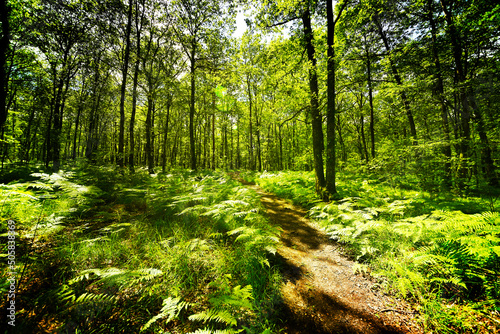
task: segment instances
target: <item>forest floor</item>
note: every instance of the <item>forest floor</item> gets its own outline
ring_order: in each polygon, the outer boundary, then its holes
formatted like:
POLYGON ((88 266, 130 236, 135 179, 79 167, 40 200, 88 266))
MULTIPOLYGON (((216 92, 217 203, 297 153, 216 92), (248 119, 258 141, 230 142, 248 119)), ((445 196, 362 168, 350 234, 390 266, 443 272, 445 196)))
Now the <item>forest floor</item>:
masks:
POLYGON ((272 223, 282 227, 281 244, 276 255, 278 264, 281 268, 284 278, 282 290, 284 313, 287 319, 284 319, 285 334, 311 333, 424 333, 416 321, 416 313, 408 303, 383 293, 378 287, 377 283, 367 274, 355 273, 355 263, 342 254, 342 246, 333 242, 319 227, 306 218, 306 210, 263 190, 257 185, 246 182, 234 174, 233 177, 258 193, 272 223))

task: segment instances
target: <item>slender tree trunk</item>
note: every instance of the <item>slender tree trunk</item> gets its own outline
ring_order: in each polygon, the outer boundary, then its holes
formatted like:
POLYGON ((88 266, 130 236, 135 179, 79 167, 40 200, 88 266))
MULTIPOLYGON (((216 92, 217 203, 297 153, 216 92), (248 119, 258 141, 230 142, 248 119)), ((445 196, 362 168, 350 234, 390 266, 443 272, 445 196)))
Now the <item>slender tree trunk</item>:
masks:
POLYGON ((195 102, 195 84, 196 54, 196 43, 194 38, 191 47, 191 52, 190 59, 191 63, 190 68, 191 93, 190 100, 189 123, 189 128, 190 150, 190 168, 193 170, 197 170, 196 161, 195 138, 194 129, 195 102))
POLYGON ((124 166, 124 157, 125 135, 125 99, 127 80, 129 63, 130 53, 130 40, 132 21, 132 11, 133 5, 132 0, 129 0, 128 16, 127 20, 126 33, 126 42, 125 47, 124 62, 122 70, 121 94, 120 101, 120 112, 118 153, 118 164, 121 168, 124 166))
POLYGON ((247 88, 249 103, 249 158, 250 168, 251 170, 255 170, 254 156, 253 147, 253 121, 252 119, 253 103, 249 74, 247 74, 247 79, 246 77, 247 84, 247 88))
POLYGON ((309 75, 310 99, 310 110, 312 129, 313 149, 315 176, 316 174, 316 193, 321 194, 326 185, 323 167, 323 158, 322 154, 324 149, 323 137, 322 120, 319 110, 318 94, 319 90, 318 87, 317 70, 315 54, 315 50, 313 44, 313 34, 309 9, 307 8, 302 15, 302 19, 307 53, 310 64, 309 75))
POLYGON ((440 61, 437 46, 437 30, 434 18, 433 9, 433 2, 430 0, 428 1, 429 15, 429 22, 431 27, 432 43, 432 49, 435 69, 435 73, 437 80, 435 88, 440 106, 441 112, 440 111, 442 127, 445 143, 443 148, 443 152, 446 160, 444 165, 445 173, 445 179, 444 183, 447 189, 451 186, 451 157, 450 132, 448 118, 448 112, 444 94, 444 86, 440 61))
POLYGON ((335 123, 336 104, 335 73, 335 54, 334 43, 335 25, 333 17, 333 1, 328 0, 327 3, 327 93, 327 134, 326 157, 326 189, 329 195, 337 194, 336 185, 336 171, 335 167, 336 163, 336 152, 335 123))
POLYGON ((370 123, 369 127, 370 135, 371 149, 371 153, 372 159, 376 157, 375 142, 375 136, 374 125, 375 121, 374 118, 373 95, 372 79, 371 72, 371 55, 369 49, 368 43, 365 35, 364 39, 364 43, 366 55, 367 78, 367 82, 369 94, 370 118, 370 123))
POLYGON ((145 150, 149 174, 154 174, 153 163, 153 157, 152 150, 153 152, 152 141, 151 131, 152 129, 152 119, 153 105, 154 101, 152 96, 148 96, 147 106, 146 125, 146 146, 145 150))
POLYGON ((417 136, 415 123, 413 115, 408 98, 407 98, 405 90, 403 89, 403 85, 401 77, 394 63, 391 53, 391 49, 389 45, 388 39, 385 32, 384 32, 381 24, 378 20, 376 16, 374 16, 374 22, 378 29, 379 34, 384 44, 385 48, 389 55, 389 61, 391 70, 395 80, 397 84, 400 88, 400 94, 403 104, 408 120, 410 128, 410 133, 413 139, 414 144, 416 144, 417 136))
POLYGON ((216 110, 215 101, 215 92, 213 93, 212 104, 212 108, 213 112, 212 117, 212 169, 215 170, 216 168, 216 150, 215 131, 215 121, 216 113, 215 115, 216 110))
POLYGON ((364 117, 361 113, 360 119, 361 125, 361 137, 365 159, 366 163, 368 163, 369 159, 369 157, 366 140, 364 126, 364 117))
MULTIPOLYGON (((473 90, 466 84, 467 77, 466 68, 466 63, 467 59, 463 59, 462 54, 463 50, 462 41, 454 23, 447 0, 440 0, 441 6, 445 15, 445 19, 447 24, 447 32, 451 40, 460 94, 460 98, 462 105, 461 113, 462 123, 462 139, 461 152, 463 158, 467 158, 469 154, 470 143, 470 122, 471 114, 473 113, 478 125, 477 129, 481 143, 481 147, 482 159, 485 166, 486 177, 490 185, 497 186, 499 181, 491 155, 491 150, 485 130, 484 123, 481 112, 477 106, 473 90)), ((466 174, 466 166, 463 166, 461 174, 463 178, 466 174)))
POLYGON ((0 0, 0 21, 1 25, 2 33, 0 40, 0 128, 2 128, 6 122, 8 109, 7 106, 8 84, 9 79, 6 70, 7 58, 7 54, 9 49, 10 39, 10 25, 9 23, 10 7, 7 0, 0 0))
POLYGON ((134 140, 134 134, 135 122, 137 103, 137 97, 138 77, 139 73, 140 61, 141 46, 140 39, 141 33, 137 23, 137 18, 136 16, 137 40, 137 57, 134 70, 133 84, 132 103, 132 107, 129 128, 129 158, 128 156, 129 169, 131 173, 135 173, 134 156, 135 145, 134 140))
POLYGON ((170 96, 167 98, 169 99, 166 106, 167 108, 166 120, 165 125, 163 142, 162 163, 162 172, 164 173, 166 172, 166 168, 167 148, 167 143, 169 127, 170 109, 171 104, 170 101, 170 96))
POLYGON ((237 134, 236 153, 237 154, 236 161, 236 167, 237 169, 241 168, 241 164, 240 145, 240 133, 239 118, 237 118, 237 134))

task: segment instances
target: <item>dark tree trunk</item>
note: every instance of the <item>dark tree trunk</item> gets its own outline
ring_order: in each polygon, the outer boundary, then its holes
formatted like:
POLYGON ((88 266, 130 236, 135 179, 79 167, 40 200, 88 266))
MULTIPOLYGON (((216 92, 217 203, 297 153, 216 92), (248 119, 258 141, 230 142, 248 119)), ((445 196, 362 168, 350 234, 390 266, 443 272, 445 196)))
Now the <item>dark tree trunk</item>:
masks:
POLYGON ((216 151, 215 132, 215 119, 216 115, 215 114, 216 110, 215 109, 215 93, 213 93, 212 106, 213 110, 212 119, 212 163, 212 169, 215 170, 216 168, 216 151))
POLYGON ((146 127, 146 147, 145 147, 148 169, 149 174, 154 174, 153 152, 152 133, 151 134, 152 126, 152 116, 154 105, 153 97, 149 96, 148 99, 147 104, 146 127))
POLYGON ((10 25, 9 23, 10 7, 7 0, 0 0, 0 19, 2 30, 2 34, 0 40, 0 128, 2 128, 6 122, 8 109, 7 106, 8 84, 8 77, 6 69, 7 59, 7 55, 9 47, 10 41, 10 25))
POLYGON ((253 103, 250 80, 248 73, 247 75, 247 89, 249 101, 249 158, 250 168, 251 170, 255 170, 254 156, 253 147, 253 123, 252 119, 253 103))
POLYGON ((137 47, 136 54, 137 52, 137 57, 134 70, 133 84, 132 103, 132 107, 129 128, 129 155, 128 157, 129 169, 131 173, 135 173, 134 156, 135 145, 134 140, 134 136, 135 120, 137 104, 137 97, 138 77, 140 65, 140 61, 141 45, 140 41, 141 35, 141 31, 139 28, 137 15, 136 17, 137 41, 137 47))
MULTIPOLYGON (((498 186, 498 179, 491 155, 491 150, 485 130, 484 123, 481 112, 477 106, 472 88, 466 85, 467 78, 466 67, 467 58, 463 59, 462 53, 463 51, 462 41, 454 23, 448 2, 445 0, 440 0, 441 6, 445 15, 445 19, 447 24, 447 32, 450 38, 452 46, 458 84, 460 91, 460 98, 462 105, 461 112, 462 138, 461 151, 463 158, 469 157, 470 141, 470 120, 472 113, 478 124, 477 129, 480 138, 482 159, 485 167, 486 177, 490 185, 498 186)), ((465 178, 467 166, 462 161, 461 172, 461 177, 465 178)))
POLYGON ((310 111, 312 128, 313 151, 315 172, 316 178, 316 193, 321 194, 326 185, 323 167, 323 157, 322 155, 324 147, 323 139, 322 118, 319 111, 318 92, 318 84, 315 51, 313 44, 313 34, 309 9, 307 8, 302 15, 302 19, 307 53, 309 62, 311 63, 311 67, 309 71, 310 103, 310 111))
POLYGON ((335 23, 333 17, 333 1, 327 1, 327 134, 326 157, 326 189, 329 195, 336 194, 336 152, 335 123, 336 104, 335 73, 335 54, 334 43, 335 23))
POLYGON ((443 152, 446 160, 444 165, 445 173, 445 178, 444 183, 447 189, 451 186, 451 158, 450 131, 449 127, 447 106, 445 100, 443 79, 440 61, 437 46, 437 30, 434 18, 433 9, 433 2, 428 0, 429 16, 429 22, 431 27, 432 43, 432 49, 435 69, 435 73, 437 80, 435 87, 435 91, 437 95, 441 111, 440 113, 441 117, 442 127, 445 143, 443 148, 443 152))
POLYGON ((167 148, 167 143, 169 127, 170 111, 171 104, 170 97, 169 95, 168 99, 166 107, 167 107, 167 111, 165 125, 163 141, 162 163, 162 172, 164 173, 166 172, 166 168, 167 148))
POLYGON ((371 70, 371 57, 367 41, 365 36, 364 40, 366 56, 367 78, 368 89, 369 93, 370 118, 370 122, 369 129, 370 133, 371 153, 372 159, 376 157, 375 142, 375 136, 374 125, 375 121, 374 118, 373 95, 372 79, 371 70))
POLYGON ((389 45, 388 39, 385 32, 384 32, 381 24, 375 15, 373 19, 378 29, 379 34, 384 44, 385 48, 389 55, 389 60, 391 71, 397 84, 400 88, 400 94, 403 104, 408 120, 410 128, 410 135, 412 136, 414 144, 416 144, 417 137, 416 128, 412 111, 410 107, 410 104, 405 91, 404 91, 401 77, 394 63, 391 53, 391 49, 389 45))
POLYGON ((190 72, 191 92, 190 99, 189 122, 189 129, 190 151, 190 167, 193 171, 197 169, 196 160, 194 125, 195 105, 195 69, 196 69, 195 65, 196 59, 195 60, 196 54, 196 43, 193 38, 193 42, 191 46, 191 50, 190 61, 191 61, 190 72))
POLYGON ((125 97, 127 80, 129 63, 130 53, 130 40, 132 21, 132 9, 133 7, 132 0, 129 0, 128 16, 127 20, 126 33, 126 41, 124 58, 124 62, 122 70, 121 94, 120 101, 120 112, 118 153, 118 158, 117 160, 120 167, 124 167, 124 157, 125 135, 125 97))

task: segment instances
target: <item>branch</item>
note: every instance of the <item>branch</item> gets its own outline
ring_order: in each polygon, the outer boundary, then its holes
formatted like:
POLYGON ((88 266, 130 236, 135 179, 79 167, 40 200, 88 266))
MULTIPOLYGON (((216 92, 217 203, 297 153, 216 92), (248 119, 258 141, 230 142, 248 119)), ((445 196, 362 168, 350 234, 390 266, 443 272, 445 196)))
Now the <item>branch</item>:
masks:
POLYGON ((271 28, 279 26, 284 25, 292 21, 299 19, 299 17, 295 16, 283 21, 269 25, 266 25, 265 28, 271 28))

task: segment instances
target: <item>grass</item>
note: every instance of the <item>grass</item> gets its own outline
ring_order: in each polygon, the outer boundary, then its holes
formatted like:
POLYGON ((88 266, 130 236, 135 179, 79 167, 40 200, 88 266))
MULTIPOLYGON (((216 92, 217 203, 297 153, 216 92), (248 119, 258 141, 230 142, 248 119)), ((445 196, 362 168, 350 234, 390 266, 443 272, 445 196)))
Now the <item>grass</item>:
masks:
MULTIPOLYGON (((30 182, 16 181, 2 187, 2 229, 6 232, 6 219, 14 219, 18 228, 18 270, 27 267, 18 294, 16 330, 27 332, 35 328, 39 330, 99 333, 143 332, 147 333, 172 332, 271 333, 278 328, 273 310, 279 301, 280 274, 267 260, 277 243, 277 231, 268 225, 256 193, 243 187, 223 173, 207 171, 198 173, 178 170, 150 177, 143 170, 134 175, 122 175, 112 168, 83 166, 58 174, 32 173, 30 182), (35 228, 37 232, 33 248, 29 251, 35 228)), ((9 287, 5 270, 1 280, 2 294, 9 287)), ((6 247, 2 246, 1 253, 6 254, 6 247)))
POLYGON ((328 203, 318 202, 314 192, 314 174, 299 172, 278 172, 252 175, 256 182, 264 188, 308 208, 310 217, 322 225, 333 240, 344 245, 345 252, 360 263, 358 267, 365 271, 369 268, 375 278, 384 289, 413 302, 420 313, 426 332, 445 333, 488 333, 500 330, 500 223, 499 204, 489 196, 473 197, 459 196, 449 192, 432 193, 421 190, 418 186, 409 184, 402 188, 392 178, 379 178, 375 175, 349 176, 344 174, 337 184, 341 200, 328 203))

